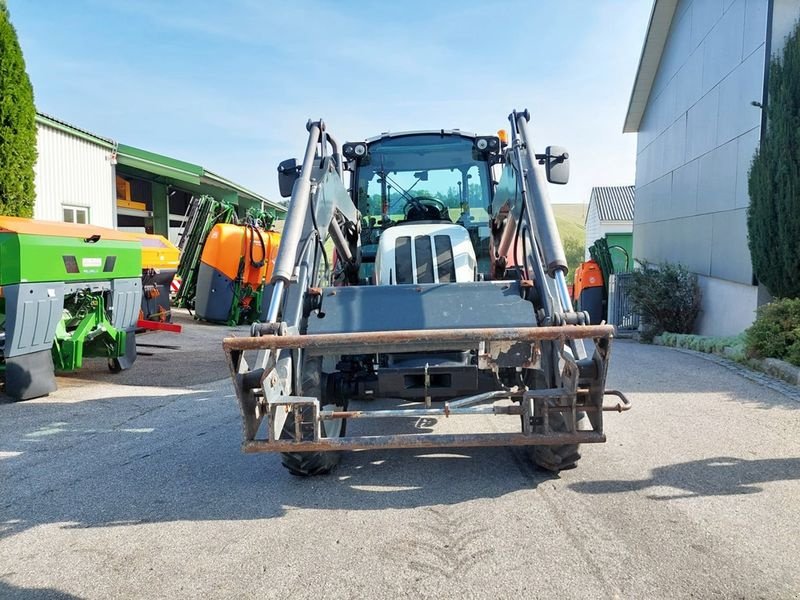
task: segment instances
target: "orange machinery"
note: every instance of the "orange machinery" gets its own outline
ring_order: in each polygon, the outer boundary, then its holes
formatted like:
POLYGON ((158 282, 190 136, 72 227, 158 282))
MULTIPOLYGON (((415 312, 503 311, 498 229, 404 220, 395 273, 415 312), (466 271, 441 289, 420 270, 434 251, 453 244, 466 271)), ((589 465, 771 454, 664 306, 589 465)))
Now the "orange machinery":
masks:
POLYGON ((195 316, 207 321, 235 324, 258 321, 261 316, 262 298, 265 286, 271 277, 280 239, 279 232, 265 230, 250 224, 241 225, 220 223, 214 226, 206 239, 198 272, 195 299, 195 316))
POLYGON ((585 311, 589 314, 591 324, 599 324, 604 318, 604 299, 603 276, 601 268, 594 259, 579 264, 574 276, 573 299, 576 304, 576 310, 585 311))

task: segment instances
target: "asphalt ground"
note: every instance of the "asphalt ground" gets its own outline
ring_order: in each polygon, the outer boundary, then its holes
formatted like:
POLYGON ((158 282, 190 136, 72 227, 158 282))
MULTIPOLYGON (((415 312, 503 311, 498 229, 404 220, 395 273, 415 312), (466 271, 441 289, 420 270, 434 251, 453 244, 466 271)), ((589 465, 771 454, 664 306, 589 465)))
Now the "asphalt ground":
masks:
MULTIPOLYGON (((534 469, 523 450, 502 448, 436 451, 380 451, 347 453, 333 475, 306 479, 290 476, 275 455, 245 455, 240 452, 240 419, 219 344, 230 328, 185 322, 188 326, 181 336, 144 335, 139 342, 178 345, 178 349, 148 348, 130 372, 112 376, 101 361, 59 382, 60 390, 47 398, 0 406, 0 598, 672 598, 799 598, 800 402, 697 355, 623 341, 615 341, 608 385, 626 391, 635 405, 629 413, 606 413, 607 444, 584 446, 579 467, 555 477, 534 469)), ((398 419, 390 423, 351 422, 350 432, 500 430, 511 426, 498 417, 479 417, 478 421, 398 419)))

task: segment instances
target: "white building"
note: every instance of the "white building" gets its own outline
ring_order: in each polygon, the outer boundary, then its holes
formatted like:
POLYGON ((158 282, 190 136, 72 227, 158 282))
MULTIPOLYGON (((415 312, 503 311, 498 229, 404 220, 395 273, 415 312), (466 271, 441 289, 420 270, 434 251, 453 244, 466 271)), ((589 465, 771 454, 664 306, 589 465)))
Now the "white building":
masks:
POLYGON ((35 190, 34 219, 82 223, 130 231, 162 234, 175 241, 184 216, 193 196, 208 195, 236 206, 241 217, 248 209, 257 208, 271 212, 278 220, 285 217, 287 207, 275 203, 248 189, 200 166, 107 139, 39 112, 36 117, 38 158, 35 167, 35 190))
POLYGON ((638 133, 636 176, 636 206, 634 224, 634 257, 652 262, 666 261, 683 264, 698 275, 704 299, 698 329, 701 334, 726 335, 739 333, 753 321, 755 308, 767 297, 753 276, 747 241, 748 171, 764 125, 760 104, 766 103, 766 66, 772 53, 781 50, 784 38, 800 14, 800 0, 655 0, 623 130, 638 133))
POLYGON ((38 157, 35 167, 35 183, 36 201, 34 205, 34 218, 42 220, 88 223, 109 228, 115 227, 115 145, 113 141, 82 130, 41 113, 36 116, 38 157))
MULTIPOLYGON (((598 239, 605 238, 609 246, 618 246, 624 250, 623 254, 628 256, 631 260, 635 194, 635 186, 613 186, 611 187, 594 187, 591 193, 585 220, 585 257, 590 258, 589 249, 598 239)), ((625 271, 624 260, 622 265, 617 265, 617 255, 614 254, 615 266, 620 271, 625 271)))

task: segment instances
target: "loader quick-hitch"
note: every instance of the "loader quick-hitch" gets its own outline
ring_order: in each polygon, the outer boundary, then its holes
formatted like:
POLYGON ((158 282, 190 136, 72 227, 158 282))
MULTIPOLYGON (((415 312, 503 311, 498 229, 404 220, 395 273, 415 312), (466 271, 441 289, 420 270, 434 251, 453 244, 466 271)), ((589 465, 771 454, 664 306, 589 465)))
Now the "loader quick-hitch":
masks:
POLYGON ((570 155, 563 148, 549 147, 543 155, 535 154, 528 129, 529 112, 510 113, 511 138, 475 135, 456 130, 388 134, 339 146, 321 121, 308 123, 309 136, 302 162, 284 161, 279 168, 282 189, 291 199, 273 277, 267 323, 254 325, 251 336, 223 340, 242 416, 245 452, 281 451, 283 463, 294 475, 326 473, 336 465, 340 449, 496 446, 531 446, 533 460, 541 467, 556 471, 573 467, 579 458, 578 444, 604 442, 603 412, 631 407, 623 393, 604 389, 614 328, 589 322, 587 314, 573 311, 566 284, 567 264, 547 194, 547 183, 567 183, 570 155), (347 422, 397 417, 485 420, 488 414, 517 424, 518 431, 458 434, 412 430, 398 434, 344 432, 347 422), (620 399, 614 406, 603 404, 608 395, 620 399), (424 197, 431 208, 419 209, 424 197))

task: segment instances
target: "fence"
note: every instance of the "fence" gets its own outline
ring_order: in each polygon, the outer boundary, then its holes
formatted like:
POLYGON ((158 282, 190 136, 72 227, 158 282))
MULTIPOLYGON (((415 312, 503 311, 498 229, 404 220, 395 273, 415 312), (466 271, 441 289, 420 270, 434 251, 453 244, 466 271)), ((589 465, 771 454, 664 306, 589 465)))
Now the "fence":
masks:
POLYGON ((618 274, 612 274, 609 279, 608 292, 608 317, 607 322, 617 327, 618 332, 631 331, 637 330, 639 326, 639 316, 634 311, 631 305, 629 297, 629 291, 632 278, 632 273, 622 273, 618 274))

